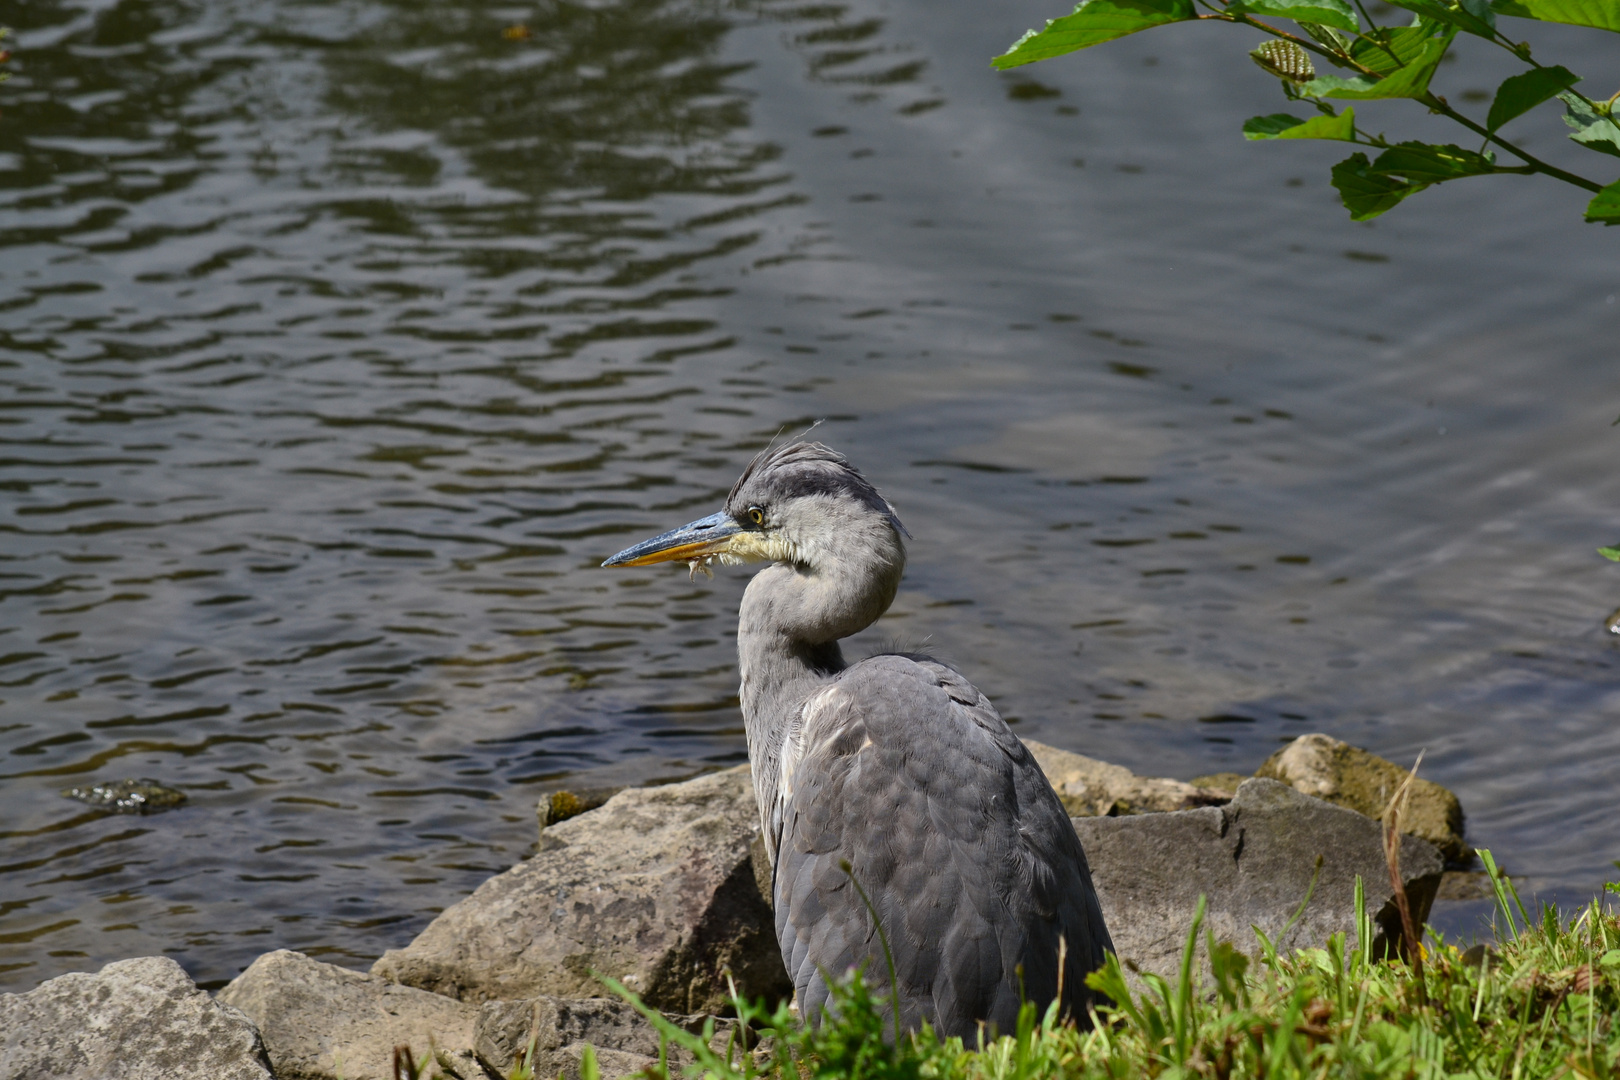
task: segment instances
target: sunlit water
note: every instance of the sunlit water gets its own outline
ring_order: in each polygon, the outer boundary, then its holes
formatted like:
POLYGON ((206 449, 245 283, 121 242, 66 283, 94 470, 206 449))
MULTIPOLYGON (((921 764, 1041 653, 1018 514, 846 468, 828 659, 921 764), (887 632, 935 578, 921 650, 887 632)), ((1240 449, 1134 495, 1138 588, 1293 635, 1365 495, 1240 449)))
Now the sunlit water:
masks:
MULTIPOLYGON (((916 539, 900 599, 854 652, 898 641, 956 661, 1028 735, 1164 776, 1252 769, 1284 739, 1319 729, 1409 763, 1460 793, 1470 832, 1544 895, 1586 897, 1620 853, 1612 809, 1620 774, 1616 648, 1601 622, 1620 596, 1620 571, 1592 551, 1615 540, 1620 234, 1581 224, 1582 193, 1542 179, 1474 180, 1427 192, 1372 225, 1350 225, 1325 180, 1342 147, 1243 143, 1241 119, 1284 106, 1241 31, 1199 25, 1164 30, 1003 77, 986 60, 1055 6, 860 0, 811 6, 628 0, 530 5, 5 0, 0 21, 19 30, 16 76, 0 93, 0 988, 15 989, 124 956, 168 952, 210 986, 277 946, 360 968, 532 847, 535 797, 552 787, 671 780, 745 760, 731 634, 745 574, 597 570, 618 547, 712 511, 754 449, 813 420, 889 494, 916 539), (144 775, 187 791, 186 808, 148 817, 105 815, 57 794, 70 785, 144 775)), ((1518 123, 1534 150, 1596 175, 1608 160, 1565 145, 1553 106, 1518 123)), ((1455 102, 1512 71, 1469 44, 1439 80, 1455 102)), ((1613 45, 1549 31, 1537 53, 1597 77, 1613 45)), ((1364 110, 1392 133, 1455 134, 1400 103, 1364 110)))

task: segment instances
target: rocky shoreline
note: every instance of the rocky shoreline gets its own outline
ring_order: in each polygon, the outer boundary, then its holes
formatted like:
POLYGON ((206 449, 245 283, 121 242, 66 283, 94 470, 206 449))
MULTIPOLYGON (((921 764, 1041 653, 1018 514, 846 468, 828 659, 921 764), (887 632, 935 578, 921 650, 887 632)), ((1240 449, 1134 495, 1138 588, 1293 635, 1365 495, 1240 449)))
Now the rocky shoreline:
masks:
MULTIPOLYGON (((746 997, 781 998, 792 992, 777 951, 768 896, 770 880, 748 768, 744 766, 665 786, 549 796, 541 802, 539 850, 442 913, 406 948, 389 951, 363 974, 284 950, 267 953, 212 998, 167 957, 136 958, 50 980, 27 994, 0 994, 0 1080, 95 1076, 133 1080, 388 1080, 399 1044, 432 1054, 440 1072, 460 1080, 503 1078, 532 1039, 536 1044, 535 1075, 578 1077, 583 1048, 594 1046, 604 1076, 628 1075, 655 1060, 659 1042, 650 1024, 604 989, 595 973, 612 976, 694 1033, 728 1001, 728 977, 746 997)), ((1258 926, 1281 947, 1316 945, 1338 930, 1355 937, 1354 881, 1362 878, 1376 933, 1387 944, 1399 939, 1399 923, 1376 814, 1406 775, 1398 766, 1326 736, 1308 734, 1276 753, 1250 779, 1226 773, 1189 782, 1138 776, 1120 766, 1027 742, 1075 821, 1118 954, 1142 972, 1174 974, 1198 896, 1207 896, 1206 925, 1220 938, 1252 951, 1258 926)), ((1400 865, 1405 895, 1420 922, 1436 896, 1445 868, 1468 860, 1461 807, 1449 790, 1419 779, 1403 816, 1400 865)))

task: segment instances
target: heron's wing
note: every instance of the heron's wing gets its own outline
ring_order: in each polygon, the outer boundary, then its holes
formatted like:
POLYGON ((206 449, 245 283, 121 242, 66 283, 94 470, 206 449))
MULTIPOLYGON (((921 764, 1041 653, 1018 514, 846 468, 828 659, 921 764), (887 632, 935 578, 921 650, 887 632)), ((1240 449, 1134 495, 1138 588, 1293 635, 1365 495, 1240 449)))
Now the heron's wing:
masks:
POLYGON ((1086 973, 1098 966, 1109 943, 1079 842, 1055 794, 1036 763, 982 694, 957 672, 930 659, 888 655, 857 663, 804 704, 796 759, 783 773, 775 890, 777 934, 805 1016, 814 1017, 827 1002, 826 978, 862 964, 869 982, 888 984, 888 964, 868 906, 853 887, 844 862, 867 895, 892 952, 905 1023, 926 1019, 944 1033, 973 1036, 980 1018, 1011 1031, 1020 1001, 1019 966, 1028 998, 1043 1006, 1057 993, 1059 937, 1068 943, 1063 983, 1065 1002, 1083 1016, 1086 973))

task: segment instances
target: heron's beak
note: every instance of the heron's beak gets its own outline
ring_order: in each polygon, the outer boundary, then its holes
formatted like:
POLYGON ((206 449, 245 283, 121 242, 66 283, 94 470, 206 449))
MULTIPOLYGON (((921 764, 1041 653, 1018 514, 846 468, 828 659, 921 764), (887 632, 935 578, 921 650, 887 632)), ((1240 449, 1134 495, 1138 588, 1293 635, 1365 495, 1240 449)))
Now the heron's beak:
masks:
POLYGON ((640 543, 616 554, 602 563, 603 567, 642 566, 666 562, 691 562, 728 552, 735 537, 745 530, 729 515, 722 512, 698 520, 640 543))

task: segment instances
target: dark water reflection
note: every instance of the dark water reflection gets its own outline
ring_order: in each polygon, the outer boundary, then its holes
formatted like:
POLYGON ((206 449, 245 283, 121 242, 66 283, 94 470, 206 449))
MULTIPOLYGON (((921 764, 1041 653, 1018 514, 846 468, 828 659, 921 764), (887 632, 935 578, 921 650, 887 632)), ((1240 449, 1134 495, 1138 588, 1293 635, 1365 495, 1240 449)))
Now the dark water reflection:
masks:
MULTIPOLYGON (((1590 549, 1612 540, 1616 241, 1579 223, 1578 199, 1548 185, 1442 189, 1371 227, 1346 224, 1324 184, 1332 147, 1246 147, 1231 134, 1245 115, 1275 111, 1274 88, 1178 30, 1009 78, 988 72, 985 57, 1048 12, 1042 5, 716 5, 683 0, 537 4, 12 2, 0 14, 20 34, 15 79, 0 90, 0 983, 12 989, 121 956, 167 951, 212 985, 278 946, 360 967, 529 848, 535 795, 553 785, 672 779, 744 759, 730 635, 744 577, 594 570, 618 546, 713 509, 749 453, 780 428, 816 419, 890 493, 917 539, 906 589, 867 641, 924 644, 959 662, 1029 734, 1159 773, 1252 769, 1283 737, 1324 729, 1404 761, 1426 746, 1429 773, 1461 793, 1474 836, 1550 894, 1589 892, 1617 852, 1605 796, 1620 779, 1613 647, 1600 626, 1620 583, 1590 549), (56 795, 60 787, 144 775, 188 791, 187 808, 150 818, 106 817, 56 795)), ((1602 66, 1578 34, 1549 35, 1577 71, 1602 66)), ((1466 57, 1447 82, 1490 85, 1491 63, 1466 57)))

